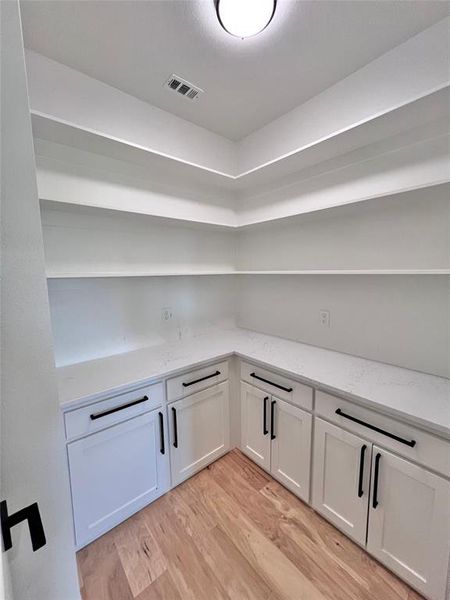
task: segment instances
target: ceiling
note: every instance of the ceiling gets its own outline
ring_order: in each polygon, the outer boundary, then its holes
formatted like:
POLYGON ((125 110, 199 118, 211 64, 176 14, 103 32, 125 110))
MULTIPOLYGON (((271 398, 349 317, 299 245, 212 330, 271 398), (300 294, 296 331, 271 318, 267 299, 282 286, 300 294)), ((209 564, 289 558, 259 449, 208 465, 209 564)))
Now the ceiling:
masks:
POLYGON ((379 0, 314 0, 302 1, 278 0, 278 7, 271 25, 257 37, 240 40, 222 30, 215 15, 213 0, 65 0, 21 0, 21 6, 25 43, 27 47, 187 120, 233 140, 240 139, 292 109, 369 62, 447 15, 449 4, 441 1, 379 0), (190 101, 162 86, 173 72, 204 89, 206 93, 197 101, 190 101))

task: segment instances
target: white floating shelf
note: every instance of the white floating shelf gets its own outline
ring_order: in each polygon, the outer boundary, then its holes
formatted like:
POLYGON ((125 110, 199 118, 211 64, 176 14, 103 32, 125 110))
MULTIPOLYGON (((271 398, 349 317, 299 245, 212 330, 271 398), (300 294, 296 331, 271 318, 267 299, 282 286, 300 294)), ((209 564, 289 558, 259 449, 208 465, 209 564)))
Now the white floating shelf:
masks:
POLYGON ((152 149, 136 144, 131 140, 118 139, 106 135, 101 132, 82 128, 73 123, 64 122, 49 115, 32 112, 33 133, 35 137, 107 156, 116 159, 139 164, 166 173, 168 177, 187 177, 206 184, 235 189, 247 189, 251 187, 261 185, 368 145, 431 122, 449 116, 450 94, 449 88, 445 88, 402 106, 394 107, 391 111, 375 115, 371 118, 334 132, 245 172, 237 174, 221 172, 171 156, 159 153, 152 149))
POLYGON ((249 274, 266 275, 450 275, 450 269, 358 269, 360 270, 352 269, 335 269, 333 270, 309 270, 263 271, 236 271, 236 273, 245 275, 249 274))
POLYGON ((64 212, 82 214, 114 216, 120 217, 124 215, 141 219, 147 219, 147 222, 159 223, 167 225, 185 226, 186 228, 202 230, 208 229, 213 230, 235 231, 238 227, 237 225, 206 220, 190 219, 182 217, 145 213, 131 210, 123 210, 112 207, 103 207, 98 205, 74 203, 63 201, 51 200, 40 198, 40 206, 43 210, 64 212))
POLYGON ((159 153, 152 149, 134 143, 130 140, 119 139, 106 135, 101 132, 83 128, 74 123, 66 122, 45 114, 31 111, 32 124, 34 137, 78 149, 84 151, 102 155, 113 159, 136 164, 147 168, 149 172, 164 173, 169 181, 172 177, 184 178, 201 184, 222 187, 228 187, 234 183, 235 175, 221 172, 171 156, 159 153))
POLYGON ((156 272, 140 271, 118 272, 111 272, 104 271, 100 272, 47 272, 47 279, 87 278, 115 278, 146 277, 170 277, 193 276, 233 275, 237 273, 234 271, 219 271, 175 272, 156 272))
POLYGON ((446 87, 401 106, 394 107, 388 112, 377 114, 366 120, 355 123, 348 127, 334 132, 292 151, 273 160, 240 174, 236 178, 236 188, 243 189, 258 187, 313 166, 380 142, 423 126, 425 138, 427 127, 433 128, 433 123, 441 119, 448 119, 450 115, 450 87, 446 87))
POLYGON ((450 269, 363 269, 357 270, 353 269, 341 270, 300 270, 278 271, 257 271, 253 270, 241 271, 213 271, 169 272, 149 272, 141 271, 119 272, 73 272, 69 273, 65 272, 47 272, 47 279, 87 278, 152 277, 206 276, 229 275, 450 275, 450 269))

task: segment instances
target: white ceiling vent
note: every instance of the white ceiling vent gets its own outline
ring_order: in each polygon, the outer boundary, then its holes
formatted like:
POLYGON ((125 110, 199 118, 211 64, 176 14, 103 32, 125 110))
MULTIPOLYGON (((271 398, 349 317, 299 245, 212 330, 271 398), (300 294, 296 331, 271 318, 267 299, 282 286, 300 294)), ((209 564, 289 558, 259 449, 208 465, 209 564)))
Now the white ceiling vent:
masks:
POLYGON ((177 75, 172 74, 170 78, 166 81, 165 86, 169 89, 181 95, 190 100, 197 100, 202 93, 205 91, 182 78, 177 75))

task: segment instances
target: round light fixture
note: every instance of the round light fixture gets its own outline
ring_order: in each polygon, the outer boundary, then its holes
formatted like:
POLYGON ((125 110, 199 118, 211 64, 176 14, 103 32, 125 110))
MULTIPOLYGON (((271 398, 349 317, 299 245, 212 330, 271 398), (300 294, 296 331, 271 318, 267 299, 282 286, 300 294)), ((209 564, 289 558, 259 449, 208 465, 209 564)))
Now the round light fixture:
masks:
POLYGON ((272 19, 276 8, 276 0, 215 0, 217 15, 220 23, 227 32, 237 37, 244 38, 256 35, 266 28, 272 19))

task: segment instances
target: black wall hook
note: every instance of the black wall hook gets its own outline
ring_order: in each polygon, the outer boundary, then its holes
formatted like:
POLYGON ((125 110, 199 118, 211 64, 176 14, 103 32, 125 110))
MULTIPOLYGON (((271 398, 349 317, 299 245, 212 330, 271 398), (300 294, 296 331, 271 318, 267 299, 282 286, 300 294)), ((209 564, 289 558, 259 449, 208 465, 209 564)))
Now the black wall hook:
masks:
POLYGON ((23 521, 27 520, 30 534, 33 551, 36 551, 46 544, 46 538, 37 502, 32 504, 8 516, 7 502, 4 500, 0 502, 0 519, 4 550, 8 551, 12 546, 11 528, 23 521))

